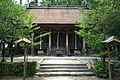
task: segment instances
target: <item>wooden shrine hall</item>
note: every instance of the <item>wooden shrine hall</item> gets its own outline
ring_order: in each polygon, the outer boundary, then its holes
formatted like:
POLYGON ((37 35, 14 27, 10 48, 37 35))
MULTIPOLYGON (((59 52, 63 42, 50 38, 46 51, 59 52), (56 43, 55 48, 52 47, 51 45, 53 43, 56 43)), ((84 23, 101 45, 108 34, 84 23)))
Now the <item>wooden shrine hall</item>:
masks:
POLYGON ((52 33, 39 39, 33 41, 35 42, 39 40, 43 40, 44 41, 40 44, 36 46, 34 46, 34 55, 42 55, 59 56, 70 56, 68 55, 75 56, 79 56, 84 55, 85 49, 85 39, 81 37, 79 37, 76 33, 75 35, 75 30, 77 30, 77 27, 74 26, 77 25, 77 22, 75 21, 82 20, 82 14, 78 8, 74 7, 31 7, 27 8, 27 14, 36 12, 36 19, 32 22, 35 23, 36 23, 41 27, 40 30, 33 32, 35 33, 34 37, 36 37, 36 36, 47 32, 51 32, 52 33))

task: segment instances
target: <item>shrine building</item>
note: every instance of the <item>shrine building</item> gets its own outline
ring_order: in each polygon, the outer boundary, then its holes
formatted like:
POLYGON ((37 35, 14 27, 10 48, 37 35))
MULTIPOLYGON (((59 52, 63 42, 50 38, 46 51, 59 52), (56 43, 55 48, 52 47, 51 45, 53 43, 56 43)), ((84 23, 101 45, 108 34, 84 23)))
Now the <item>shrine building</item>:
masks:
POLYGON ((65 56, 79 56, 84 55, 85 49, 85 40, 84 38, 79 36, 74 32, 79 28, 75 26, 78 24, 77 21, 81 21, 82 19, 82 12, 76 7, 30 7, 28 8, 27 9, 27 14, 34 13, 36 13, 36 19, 32 22, 35 24, 37 23, 41 28, 33 33, 35 34, 34 37, 36 37, 38 35, 49 32, 51 32, 52 33, 48 35, 33 41, 35 42, 43 40, 44 41, 40 44, 36 46, 34 46, 34 55, 55 56, 60 56, 58 55, 65 56))

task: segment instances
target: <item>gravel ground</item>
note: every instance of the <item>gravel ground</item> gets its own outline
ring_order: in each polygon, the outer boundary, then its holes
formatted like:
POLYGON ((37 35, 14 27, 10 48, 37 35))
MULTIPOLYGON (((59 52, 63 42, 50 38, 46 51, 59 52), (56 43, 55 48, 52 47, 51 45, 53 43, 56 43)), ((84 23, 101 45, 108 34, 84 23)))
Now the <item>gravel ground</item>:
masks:
MULTIPOLYGON (((106 79, 98 78, 94 76, 56 76, 58 77, 54 76, 52 77, 34 77, 26 78, 26 80, 108 80, 106 79)), ((1 80, 22 80, 24 79, 20 77, 16 77, 9 76, 5 77, 4 77, 0 79, 1 80)))

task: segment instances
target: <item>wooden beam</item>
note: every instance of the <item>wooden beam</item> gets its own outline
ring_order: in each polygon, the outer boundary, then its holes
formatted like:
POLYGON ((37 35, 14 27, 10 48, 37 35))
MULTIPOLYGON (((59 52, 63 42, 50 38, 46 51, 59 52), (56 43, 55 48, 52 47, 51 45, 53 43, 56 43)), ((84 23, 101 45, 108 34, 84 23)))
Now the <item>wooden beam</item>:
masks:
POLYGON ((106 44, 108 45, 108 63, 109 75, 109 80, 112 80, 111 73, 111 67, 110 54, 110 43, 106 44))
POLYGON ((35 33, 44 32, 49 32, 49 31, 57 33, 58 31, 56 29, 60 30, 59 31, 59 32, 64 33, 68 31, 69 32, 75 32, 73 31, 78 30, 74 27, 49 27, 43 26, 45 27, 41 27, 38 31, 35 31, 35 33))

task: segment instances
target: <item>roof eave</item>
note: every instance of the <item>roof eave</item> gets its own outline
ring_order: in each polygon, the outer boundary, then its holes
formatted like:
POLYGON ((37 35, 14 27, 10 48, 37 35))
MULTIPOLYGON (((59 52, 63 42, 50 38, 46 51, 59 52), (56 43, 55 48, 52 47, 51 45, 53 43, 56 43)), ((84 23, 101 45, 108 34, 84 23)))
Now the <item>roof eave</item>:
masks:
POLYGON ((46 25, 44 24, 49 25, 77 25, 79 23, 39 23, 33 22, 33 24, 41 24, 46 25))

